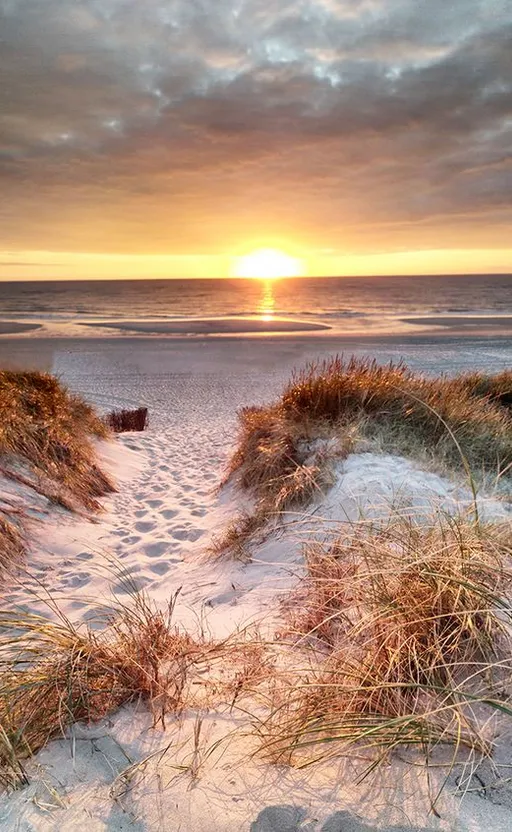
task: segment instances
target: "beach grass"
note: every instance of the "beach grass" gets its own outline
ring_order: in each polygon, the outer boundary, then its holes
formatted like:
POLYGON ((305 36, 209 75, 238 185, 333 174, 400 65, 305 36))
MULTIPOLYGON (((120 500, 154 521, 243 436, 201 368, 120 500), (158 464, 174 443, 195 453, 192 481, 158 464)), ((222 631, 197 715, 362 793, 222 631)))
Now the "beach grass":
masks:
POLYGON ((38 615, 3 614, 0 620, 0 725, 0 781, 11 788, 23 781, 23 759, 35 753, 51 739, 63 735, 68 725, 79 721, 94 722, 117 710, 122 704, 141 699, 151 707, 156 722, 164 722, 166 714, 179 712, 182 706, 182 695, 190 667, 207 648, 173 625, 174 597, 165 611, 155 609, 144 595, 140 594, 102 622, 106 625, 97 632, 88 626, 77 627, 56 608, 57 621, 38 615))
POLYGON ((22 527, 19 522, 13 522, 4 515, 3 511, 0 507, 0 570, 8 569, 13 564, 18 563, 21 559, 25 550, 24 543, 24 537, 22 527))
POLYGON ((484 373, 470 373, 462 376, 463 383, 467 391, 472 395, 484 398, 508 410, 512 409, 512 370, 505 370, 492 376, 484 373))
POLYGON ((269 717, 260 724, 263 749, 273 760, 302 766, 328 759, 356 748, 374 753, 369 769, 385 760, 401 745, 422 749, 428 761, 439 744, 451 744, 455 758, 463 746, 480 755, 490 755, 493 743, 492 720, 501 715, 512 716, 512 611, 510 603, 512 539, 509 526, 502 528, 440 517, 430 526, 420 527, 402 518, 391 518, 386 528, 356 527, 328 547, 312 543, 306 551, 307 575, 287 605, 288 636, 315 656, 308 668, 285 687, 269 717))
POLYGON ((56 600, 49 593, 47 601, 51 617, 36 614, 0 613, 0 785, 9 790, 21 787, 30 781, 25 762, 52 740, 64 737, 68 728, 76 723, 96 723, 130 703, 143 703, 152 716, 153 726, 166 730, 168 718, 178 718, 185 709, 205 715, 212 706, 222 704, 232 711, 238 701, 273 676, 273 657, 267 654, 266 646, 254 633, 241 631, 222 640, 213 639, 202 631, 193 637, 176 623, 175 607, 179 592, 172 597, 165 608, 156 606, 144 592, 131 592, 128 601, 118 601, 106 610, 99 607, 87 623, 75 624, 64 613, 56 600))
POLYGON ((509 475, 512 464, 512 418, 507 404, 512 373, 504 373, 494 376, 477 374, 430 378, 415 374, 402 363, 381 365, 374 360, 336 357, 319 364, 312 364, 294 375, 278 400, 267 406, 246 408, 240 412, 238 445, 229 463, 226 478, 253 497, 256 503, 255 514, 262 522, 293 506, 305 505, 332 483, 332 463, 362 449, 408 457, 446 473, 457 472, 467 479, 475 495, 477 484, 489 478, 496 482, 509 475))
MULTIPOLYGON (((0 371, 0 475, 42 494, 52 503, 70 509, 80 507, 92 510, 100 509, 97 498, 115 490, 113 481, 99 466, 92 442, 93 438, 106 438, 110 433, 104 422, 82 398, 69 392, 58 379, 46 373, 28 372, 0 371)), ((3 562, 16 558, 22 548, 21 522, 13 522, 13 508, 2 504, 0 514, 3 520, 0 530, 0 547, 3 562)))

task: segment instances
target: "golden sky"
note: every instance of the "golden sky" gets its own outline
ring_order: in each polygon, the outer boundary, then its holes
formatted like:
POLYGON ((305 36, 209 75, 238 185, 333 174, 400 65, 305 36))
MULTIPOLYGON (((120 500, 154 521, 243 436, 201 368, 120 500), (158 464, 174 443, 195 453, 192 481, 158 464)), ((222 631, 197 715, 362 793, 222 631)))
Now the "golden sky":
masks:
MULTIPOLYGON (((167 278, 171 277, 194 278, 224 277, 234 275, 237 259, 231 256, 203 255, 178 256, 166 255, 97 255, 74 253, 22 252, 25 259, 21 262, 13 257, 13 267, 6 259, 0 273, 6 279, 16 280, 31 279, 62 279, 167 278)), ((461 250, 438 250, 375 254, 371 255, 319 254, 304 253, 298 256, 303 276, 380 275, 502 273, 512 272, 512 251, 508 249, 461 250)), ((283 251, 292 251, 293 257, 297 259, 297 251, 283 245, 283 251)))
POLYGON ((274 247, 303 260, 305 274, 407 274, 512 271, 510 180, 512 53, 509 44, 512 10, 509 0, 225 0, 146 0, 136 3, 125 0, 45 0, 43 15, 40 0, 0 0, 0 279, 225 276, 231 274, 233 258, 260 247, 274 247))

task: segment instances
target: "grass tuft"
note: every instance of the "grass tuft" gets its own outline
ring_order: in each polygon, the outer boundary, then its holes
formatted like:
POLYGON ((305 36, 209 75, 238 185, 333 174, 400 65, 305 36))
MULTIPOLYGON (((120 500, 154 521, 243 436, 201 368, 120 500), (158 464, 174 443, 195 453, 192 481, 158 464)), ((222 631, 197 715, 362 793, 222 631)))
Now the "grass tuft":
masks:
POLYGON ((23 534, 19 523, 12 522, 4 515, 2 510, 0 510, 0 571, 6 570, 14 563, 18 563, 23 556, 24 550, 23 534))
POLYGON ((32 755, 54 737, 61 735, 67 726, 78 721, 97 721, 116 710, 123 704, 138 699, 149 702, 155 721, 164 723, 166 713, 179 713, 183 703, 183 694, 189 669, 205 653, 205 648, 172 624, 174 598, 165 613, 154 609, 144 596, 137 596, 133 605, 123 607, 103 631, 96 632, 88 627, 77 628, 63 615, 56 623, 37 615, 3 615, 1 620, 0 711, 0 778, 5 785, 14 786, 18 782, 23 758, 32 755))
POLYGON ((471 395, 486 399, 508 410, 512 409, 512 370, 506 370, 494 375, 488 375, 481 373, 475 373, 467 374, 461 378, 466 389, 471 395))
POLYGON ((432 528, 419 527, 402 519, 391 521, 387 529, 357 529, 328 548, 312 545, 307 552, 308 576, 289 605, 290 632, 314 649, 315 663, 298 685, 296 679, 263 727, 265 750, 274 757, 301 765, 333 756, 355 745, 376 750, 379 763, 400 745, 418 745, 430 756, 436 744, 448 743, 454 746, 454 755, 464 745, 481 754, 490 754, 489 717, 500 713, 512 717, 512 612, 508 599, 512 578, 508 569, 512 552, 510 529, 497 529, 456 521, 441 521, 432 528))
MULTIPOLYGON (((95 511, 100 507, 97 498, 115 490, 112 480, 98 466, 91 439, 108 437, 109 429, 91 407, 79 397, 71 393, 54 377, 46 373, 0 371, 0 474, 45 496, 51 502, 69 509, 84 507, 95 511)), ((13 546, 13 540, 16 535, 11 526, 0 525, 0 549, 5 553, 1 561, 6 562, 11 551, 14 560, 20 551, 21 535, 17 536, 18 543, 13 546)), ((10 512, 6 510, 7 521, 10 512)))
POLYGON ((506 372, 493 376, 478 374, 431 378, 416 375, 402 363, 379 366, 375 360, 336 357, 319 364, 312 364, 293 376, 279 400, 268 406, 243 408, 239 414, 239 433, 238 446, 229 463, 225 481, 231 480, 254 499, 256 507, 253 515, 238 518, 227 531, 224 539, 217 542, 215 551, 247 556, 247 544, 266 523, 288 509, 306 505, 333 483, 334 462, 359 449, 395 453, 434 465, 444 471, 457 471, 467 476, 476 501, 476 483, 488 475, 497 483, 510 473, 512 466, 512 419, 508 406, 512 373, 506 372))
POLYGON ((508 469, 512 461, 512 421, 505 409, 492 401, 487 391, 493 387, 493 377, 467 376, 428 378, 414 374, 403 363, 380 366, 374 361, 353 358, 346 362, 338 356, 324 363, 310 366, 294 377, 283 393, 280 403, 281 410, 292 423, 308 420, 321 420, 339 426, 357 422, 364 436, 371 440, 376 431, 385 434, 387 450, 414 455, 427 446, 433 458, 455 469, 464 468, 464 458, 473 472, 489 471, 493 474, 508 469))
POLYGON ((130 702, 144 702, 151 711, 155 728, 159 723, 165 731, 167 719, 179 717, 185 708, 204 714, 214 704, 222 704, 233 711, 239 700, 273 676, 273 661, 262 641, 246 632, 221 641, 215 641, 202 634, 193 637, 174 623, 177 592, 163 611, 153 605, 144 593, 134 593, 129 603, 118 604, 113 612, 103 616, 100 609, 94 624, 73 625, 50 596, 48 603, 53 613, 52 619, 40 615, 8 613, 0 614, 0 784, 11 790, 29 782, 24 762, 53 739, 64 736, 67 728, 77 722, 97 722, 130 702))

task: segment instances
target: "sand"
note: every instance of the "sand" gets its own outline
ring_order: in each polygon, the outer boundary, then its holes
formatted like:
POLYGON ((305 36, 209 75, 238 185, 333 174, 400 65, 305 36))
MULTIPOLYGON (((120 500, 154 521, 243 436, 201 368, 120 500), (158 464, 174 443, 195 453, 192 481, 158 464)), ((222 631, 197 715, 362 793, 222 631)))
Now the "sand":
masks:
MULTIPOLYGON (((217 490, 225 463, 233 448, 237 406, 265 401, 277 394, 291 367, 306 357, 323 356, 323 348, 302 342, 265 344, 246 339, 235 352, 228 343, 150 344, 69 343, 53 349, 50 368, 100 407, 149 405, 151 420, 147 433, 122 435, 115 443, 99 443, 98 452, 119 483, 119 492, 104 501, 104 513, 95 524, 53 508, 42 517, 32 530, 32 546, 21 584, 4 587, 3 606, 41 611, 41 583, 50 588, 72 620, 89 620, 98 604, 127 599, 131 582, 162 604, 181 586, 176 616, 192 632, 205 627, 218 638, 250 624, 257 625, 268 638, 280 624, 280 602, 303 574, 302 542, 312 529, 327 535, 335 522, 358 518, 361 513, 384 516, 397 504, 419 516, 437 506, 451 513, 467 510, 472 498, 464 484, 420 469, 414 462, 390 455, 354 454, 338 465, 335 485, 308 513, 290 514, 280 531, 254 547, 252 564, 216 563, 204 557, 205 549, 240 507, 241 500, 231 487, 217 490)), ((51 743, 29 765, 32 785, 0 800, 0 830, 110 830, 181 830, 189 832, 285 832, 368 832, 372 830, 443 830, 504 832, 509 829, 512 800, 506 786, 492 789, 493 771, 481 771, 488 788, 476 784, 469 771, 464 772, 459 787, 471 789, 462 802, 454 775, 438 806, 441 820, 432 815, 422 770, 396 761, 373 780, 356 785, 360 762, 351 759, 302 771, 273 767, 252 756, 246 717, 228 710, 205 713, 202 734, 209 749, 224 739, 203 761, 196 780, 189 772, 195 714, 189 714, 166 730, 153 729, 146 709, 133 705, 95 726, 75 726, 68 739, 51 743), (165 748, 167 753, 153 756, 128 783, 118 776, 130 766, 165 748)), ((504 348, 489 344, 486 351, 457 351, 459 365, 475 367, 486 361, 498 369, 510 359, 504 348)), ((411 361, 437 370, 454 357, 428 348, 410 353, 411 361)), ((508 506, 490 494, 481 500, 481 512, 490 519, 510 516, 508 506)), ((382 358, 398 348, 382 346, 382 358)), ((498 762, 511 762, 504 751, 498 762)))
POLYGON ((41 329, 41 325, 37 324, 23 323, 11 321, 0 321, 0 335, 7 335, 25 333, 41 329))
POLYGON ((291 332, 302 332, 328 330, 332 328, 328 325, 278 318, 238 318, 229 318, 193 319, 168 321, 164 320, 140 321, 108 321, 84 324, 86 326, 112 329, 123 331, 153 334, 221 334, 291 332))
POLYGON ((491 330, 497 328, 512 330, 512 318, 510 315, 496 316, 474 316, 460 315, 454 316, 445 315, 441 316, 424 316, 417 318, 411 318, 409 317, 400 319, 405 323, 417 325, 425 327, 431 326, 438 327, 447 327, 459 331, 463 330, 467 328, 491 330))

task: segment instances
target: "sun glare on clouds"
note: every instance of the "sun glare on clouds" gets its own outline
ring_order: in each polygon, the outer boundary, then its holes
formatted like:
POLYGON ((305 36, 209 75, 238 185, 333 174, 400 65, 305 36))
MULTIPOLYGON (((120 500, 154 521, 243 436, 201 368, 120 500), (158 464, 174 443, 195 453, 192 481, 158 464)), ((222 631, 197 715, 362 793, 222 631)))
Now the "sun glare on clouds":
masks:
POLYGON ((266 248, 257 250, 235 259, 232 269, 232 275, 239 278, 252 278, 271 279, 304 275, 304 265, 302 261, 279 250, 266 248))

